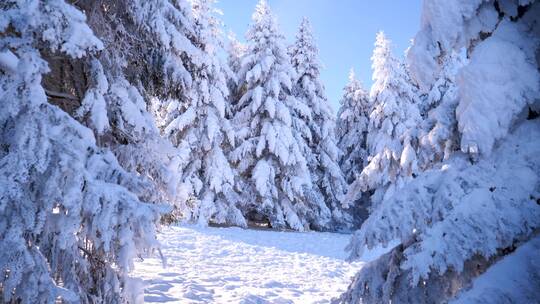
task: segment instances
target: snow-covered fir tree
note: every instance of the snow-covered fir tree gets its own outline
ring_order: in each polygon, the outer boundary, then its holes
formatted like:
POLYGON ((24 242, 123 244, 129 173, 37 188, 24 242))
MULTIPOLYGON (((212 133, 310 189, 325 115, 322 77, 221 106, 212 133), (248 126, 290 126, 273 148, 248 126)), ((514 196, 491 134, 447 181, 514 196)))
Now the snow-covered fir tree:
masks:
MULTIPOLYGON (((68 78, 58 76, 74 62, 58 61, 52 60, 52 73, 44 79, 47 88, 68 92, 78 87, 77 82, 85 78, 89 79, 86 91, 79 94, 82 100, 80 107, 75 111, 75 116, 86 125, 92 128, 99 144, 110 148, 125 169, 135 173, 145 180, 151 187, 140 192, 146 199, 157 202, 167 202, 176 209, 185 204, 187 196, 179 180, 179 168, 175 167, 178 151, 167 139, 161 137, 149 109, 150 101, 154 98, 155 88, 150 80, 163 77, 161 71, 156 72, 155 63, 147 52, 155 39, 142 27, 129 32, 125 29, 133 26, 133 15, 141 9, 140 4, 122 0, 117 1, 87 2, 76 3, 80 8, 88 13, 88 24, 105 43, 105 47, 99 54, 95 54, 84 63, 88 67, 86 75, 73 74, 68 78)), ((166 87, 160 87, 160 91, 167 91, 166 87)))
POLYGON ((228 36, 227 57, 227 61, 232 72, 236 74, 240 71, 241 65, 241 60, 245 53, 247 49, 245 44, 241 43, 232 31, 228 36))
POLYGON ((222 27, 212 0, 104 0, 78 1, 2 0, 0 8, 0 303, 141 303, 142 281, 130 277, 134 259, 159 251, 155 230, 159 222, 174 222, 183 218, 205 225, 209 222, 246 227, 249 221, 267 221, 272 228, 335 230, 363 221, 349 244, 352 260, 365 258, 369 250, 382 245, 388 253, 361 267, 347 291, 337 300, 346 303, 536 303, 539 293, 540 203, 540 0, 424 0, 421 26, 403 62, 392 55, 390 43, 381 32, 377 35, 372 62, 374 83, 369 94, 352 73, 344 91, 336 124, 320 79, 321 66, 317 47, 307 18, 302 23, 293 45, 288 48, 266 1, 259 1, 244 45, 231 37, 227 53, 223 52, 222 27))
MULTIPOLYGON (((125 171, 110 151, 97 147, 92 131, 83 126, 60 107, 49 103, 48 97, 61 95, 45 89, 42 84, 43 75, 50 71, 43 53, 55 53, 69 56, 73 60, 80 60, 85 56, 103 49, 104 45, 93 33, 86 23, 86 17, 81 11, 63 1, 33 2, 8 1, 0 5, 0 96, 2 107, 0 114, 0 228, 0 268, 3 274, 0 280, 0 302, 51 303, 60 300, 67 303, 132 302, 137 300, 139 290, 127 273, 133 268, 132 258, 157 245, 153 229, 159 214, 154 207, 141 201, 134 192, 145 189, 145 185, 137 176, 125 171)), ((94 106, 100 115, 93 116, 91 124, 99 133, 107 128, 102 101, 95 101, 94 106)), ((102 90, 105 85, 101 78, 95 90, 102 90)))
POLYGON ((302 107, 293 112, 295 130, 301 130, 296 134, 301 134, 307 145, 303 155, 307 158, 311 176, 312 184, 311 194, 308 198, 313 200, 322 199, 328 208, 322 209, 319 215, 319 222, 324 223, 326 219, 320 217, 328 217, 328 223, 319 228, 327 228, 331 226, 346 226, 350 216, 344 212, 341 200, 347 186, 338 162, 340 152, 336 144, 334 115, 325 94, 325 90, 320 80, 320 71, 321 67, 318 56, 318 51, 309 20, 304 18, 297 33, 295 42, 290 48, 290 57, 296 72, 296 80, 293 86, 293 94, 302 107))
POLYGON ((191 69, 195 65, 200 65, 207 60, 201 45, 197 44, 195 40, 197 36, 192 5, 190 1, 186 0, 175 1, 171 0, 163 0, 139 1, 129 0, 127 4, 129 8, 129 17, 133 19, 143 33, 145 40, 154 42, 147 51, 150 58, 148 67, 151 77, 143 80, 147 88, 150 88, 151 92, 161 100, 167 97, 178 100, 183 103, 190 99, 190 89, 194 80, 191 69))
MULTIPOLYGON (((71 60, 67 55, 45 52, 43 57, 48 61, 51 72, 45 75, 43 82, 50 100, 54 104, 58 105, 94 131, 98 145, 110 149, 115 155, 123 168, 139 176, 148 186, 144 189, 139 189, 137 193, 146 200, 154 202, 166 202, 174 207, 174 215, 179 216, 182 210, 186 210, 187 188, 181 183, 179 162, 181 158, 177 150, 168 139, 161 137, 159 131, 149 110, 149 105, 162 99, 177 95, 179 83, 164 82, 165 76, 175 69, 169 67, 165 70, 163 62, 172 55, 170 48, 161 47, 155 40, 156 33, 150 25, 164 24, 178 14, 178 8, 165 2, 156 6, 169 9, 155 10, 156 2, 142 2, 128 0, 101 1, 80 1, 75 4, 79 9, 87 13, 87 22, 104 44, 103 50, 81 59, 71 60), (152 14, 153 22, 144 19, 148 14, 152 14)), ((171 60, 178 65, 183 65, 181 60, 171 60)), ((190 5, 185 12, 191 14, 190 5)), ((175 70, 182 70, 183 66, 175 70)))
POLYGON ((305 191, 311 187, 311 179, 298 137, 293 126, 293 113, 299 103, 292 95, 292 80, 295 74, 284 44, 284 37, 279 33, 276 21, 266 1, 262 0, 258 4, 253 15, 253 22, 247 34, 248 46, 242 61, 239 77, 239 84, 244 93, 238 102, 238 108, 234 119, 237 129, 238 145, 231 157, 236 163, 240 175, 238 187, 242 192, 243 203, 246 204, 246 212, 250 219, 266 219, 275 229, 288 227, 297 230, 307 230, 319 217, 319 213, 327 206, 318 202, 306 200, 305 191))
POLYGON ((350 187, 347 196, 347 200, 354 200, 362 191, 375 190, 372 201, 376 204, 382 201, 384 195, 390 195, 402 181, 412 176, 417 169, 417 160, 416 153, 418 138, 418 132, 417 128, 420 124, 421 119, 418 107, 418 98, 415 94, 413 84, 407 81, 407 75, 403 64, 392 55, 389 41, 381 31, 376 36, 375 48, 372 58, 373 77, 374 83, 371 89, 370 96, 372 102, 367 134, 368 162, 357 179, 350 187))
POLYGON ((226 115, 227 118, 232 119, 236 110, 236 104, 243 94, 241 86, 239 85, 239 81, 238 77, 241 66, 241 61, 244 54, 246 50, 246 45, 237 40, 236 35, 231 32, 228 36, 228 42, 226 50, 227 52, 228 75, 229 100, 230 108, 226 115))
MULTIPOLYGON (((200 224, 206 224, 210 221, 245 226, 246 222, 236 204, 239 200, 234 191, 234 173, 224 152, 227 146, 233 146, 235 139, 233 128, 225 116, 229 110, 228 99, 227 73, 226 68, 217 55, 221 46, 218 20, 214 15, 213 0, 198 0, 193 2, 194 14, 191 41, 192 46, 198 48, 189 59, 184 72, 189 74, 190 83, 183 88, 181 99, 173 98, 162 101, 157 110, 162 133, 169 138, 178 149, 181 157, 179 164, 182 172, 182 181, 188 186, 193 198, 192 214, 188 216, 200 224)), ((180 58, 190 55, 186 51, 180 58)))
POLYGON ((337 120, 337 134, 338 146, 342 151, 339 162, 342 171, 348 184, 354 182, 357 176, 359 176, 367 162, 367 134, 369 122, 370 108, 370 103, 369 94, 364 88, 361 83, 356 77, 352 68, 349 75, 349 83, 344 87, 337 120))
MULTIPOLYGON (((389 253, 362 270, 356 277, 348 292, 341 297, 341 302, 423 302, 444 303, 456 296, 496 303, 501 301, 501 293, 481 288, 464 291, 476 276, 481 282, 501 258, 504 264, 509 252, 533 245, 540 222, 540 207, 537 202, 539 196, 540 166, 538 137, 540 126, 534 114, 540 95, 540 75, 537 61, 540 5, 537 1, 483 1, 479 2, 428 0, 424 4, 421 28, 408 55, 411 74, 424 92, 443 91, 444 95, 437 99, 427 117, 432 121, 426 140, 432 144, 437 157, 430 160, 426 170, 402 187, 399 194, 387 197, 355 235, 351 245, 353 258, 361 256, 365 249, 381 244, 401 243, 389 253), (465 50, 468 59, 461 63, 452 56, 465 50), (457 62, 457 73, 450 72, 457 62)), ((491 272, 491 280, 510 280, 523 282, 520 292, 503 294, 509 302, 520 302, 527 290, 534 290, 538 283, 534 267, 524 267, 526 273, 491 272)))
POLYGON ((429 168, 443 160, 447 159, 457 150, 459 150, 459 136, 457 130, 455 111, 458 104, 458 94, 455 79, 457 73, 463 64, 461 56, 454 51, 444 58, 441 69, 440 74, 430 90, 422 97, 421 110, 425 119, 422 128, 422 135, 420 136, 419 149, 418 153, 420 166, 424 169, 429 168))

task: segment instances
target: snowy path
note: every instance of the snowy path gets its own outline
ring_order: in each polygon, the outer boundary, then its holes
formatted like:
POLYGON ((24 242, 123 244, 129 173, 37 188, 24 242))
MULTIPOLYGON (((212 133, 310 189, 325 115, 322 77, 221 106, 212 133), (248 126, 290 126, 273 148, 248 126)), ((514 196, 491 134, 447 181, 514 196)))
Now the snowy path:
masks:
POLYGON ((203 228, 191 227, 173 227, 165 229, 160 237, 167 260, 167 268, 163 268, 161 261, 157 259, 148 259, 137 264, 133 276, 144 279, 145 289, 145 303, 251 303, 255 304, 278 303, 329 303, 330 299, 342 293, 351 281, 351 277, 360 269, 362 263, 349 263, 344 260, 347 255, 343 249, 349 241, 349 235, 326 233, 302 233, 247 230, 236 228, 203 228))

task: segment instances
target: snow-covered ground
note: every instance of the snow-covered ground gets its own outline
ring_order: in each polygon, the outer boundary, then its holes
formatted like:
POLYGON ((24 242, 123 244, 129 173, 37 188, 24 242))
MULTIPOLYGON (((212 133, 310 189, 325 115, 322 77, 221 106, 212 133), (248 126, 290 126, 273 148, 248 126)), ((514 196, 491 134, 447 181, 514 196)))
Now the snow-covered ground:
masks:
POLYGON ((163 253, 167 258, 167 264, 165 269, 160 259, 149 258, 136 264, 136 270, 132 276, 144 279, 145 289, 144 301, 148 303, 258 303, 329 303, 331 299, 345 291, 353 275, 363 266, 362 262, 350 263, 346 261, 347 253, 343 250, 349 241, 350 235, 311 232, 305 233, 253 230, 245 230, 238 228, 205 228, 188 226, 166 228, 159 237, 163 247, 163 253))

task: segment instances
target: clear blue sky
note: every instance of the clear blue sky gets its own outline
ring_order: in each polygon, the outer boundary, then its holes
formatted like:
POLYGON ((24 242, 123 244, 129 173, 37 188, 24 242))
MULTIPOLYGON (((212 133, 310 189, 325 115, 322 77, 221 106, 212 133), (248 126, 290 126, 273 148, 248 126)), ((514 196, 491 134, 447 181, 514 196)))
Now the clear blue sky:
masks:
MULTIPOLYGON (((321 60, 324 66, 321 78, 326 87, 329 100, 334 109, 338 108, 342 90, 347 81, 348 73, 351 67, 355 69, 357 76, 368 88, 371 84, 371 64, 370 60, 376 33, 382 29, 392 41, 394 54, 401 57, 420 25, 421 0, 378 0, 374 1, 362 0, 267 0, 270 5, 280 24, 280 29, 285 35, 290 44, 293 40, 298 27, 304 15, 310 19, 319 48, 321 60)), ((251 16, 258 0, 218 0, 217 7, 223 11, 222 19, 226 25, 225 32, 233 31, 240 41, 244 41, 245 34, 251 21, 251 16)))

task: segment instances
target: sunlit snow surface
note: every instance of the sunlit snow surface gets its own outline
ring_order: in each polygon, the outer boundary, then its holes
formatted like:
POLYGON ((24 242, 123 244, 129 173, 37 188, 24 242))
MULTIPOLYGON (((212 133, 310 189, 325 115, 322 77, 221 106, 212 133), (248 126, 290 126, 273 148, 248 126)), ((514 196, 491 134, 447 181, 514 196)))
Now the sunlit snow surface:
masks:
POLYGON ((344 250, 351 235, 312 232, 308 233, 263 231, 259 230, 245 230, 237 228, 204 228, 187 226, 166 228, 159 236, 163 249, 163 253, 167 258, 167 268, 164 269, 160 259, 149 258, 136 264, 136 270, 132 276, 144 279, 145 289, 145 302, 150 303, 258 303, 329 303, 331 299, 345 291, 353 276, 362 266, 362 262, 349 263, 345 261, 347 254, 344 250))

